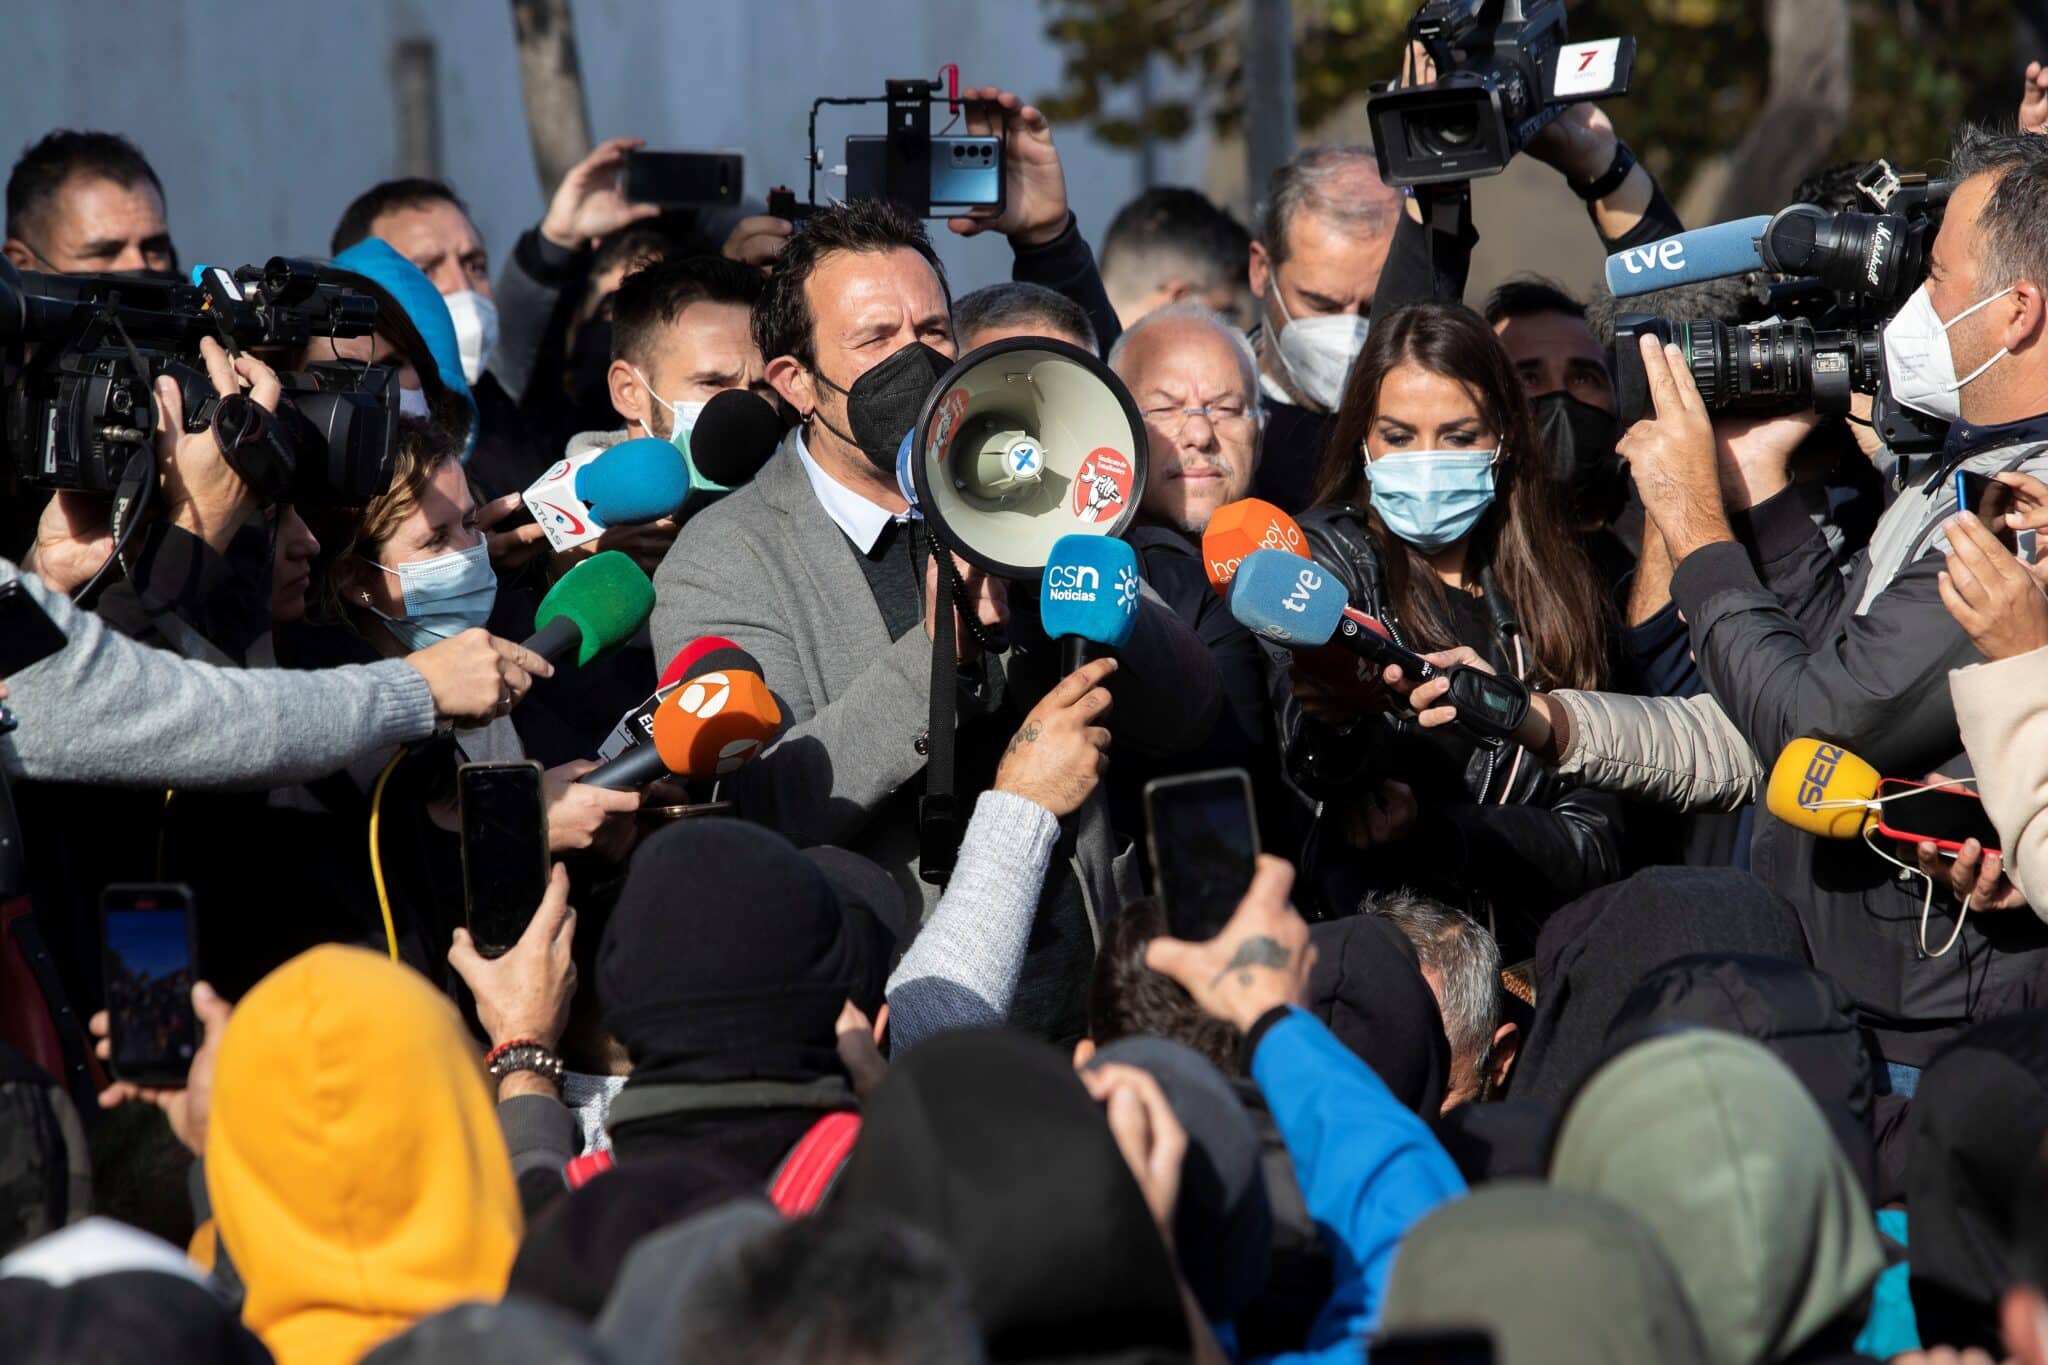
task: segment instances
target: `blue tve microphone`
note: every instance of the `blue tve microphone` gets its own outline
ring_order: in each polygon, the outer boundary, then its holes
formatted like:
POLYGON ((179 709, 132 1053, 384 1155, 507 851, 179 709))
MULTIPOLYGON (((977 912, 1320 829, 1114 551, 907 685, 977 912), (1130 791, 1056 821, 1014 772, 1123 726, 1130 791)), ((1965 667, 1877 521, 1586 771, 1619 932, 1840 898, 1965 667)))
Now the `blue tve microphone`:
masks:
POLYGON ((1349 600, 1345 588, 1315 562, 1281 550, 1257 549, 1243 560, 1229 589, 1228 604, 1234 617, 1254 633, 1290 648, 1310 649, 1327 643, 1336 631, 1349 600))
POLYGON ((1052 548, 1041 578, 1040 611, 1046 634, 1062 643, 1062 675, 1069 674, 1091 660, 1112 654, 1127 642, 1135 626, 1139 593, 1139 575, 1135 553, 1126 542, 1104 535, 1071 534, 1061 537, 1052 548))
POLYGON ((643 437, 616 444, 576 472, 574 489, 578 500, 585 504, 598 525, 606 527, 644 523, 675 513, 690 490, 689 462, 671 441, 657 437, 643 437))
POLYGON ((1772 221, 1771 215, 1760 215, 1685 232, 1610 256, 1605 267, 1606 284, 1615 297, 1628 297, 1686 284, 1722 278, 1768 268, 1757 244, 1772 221))

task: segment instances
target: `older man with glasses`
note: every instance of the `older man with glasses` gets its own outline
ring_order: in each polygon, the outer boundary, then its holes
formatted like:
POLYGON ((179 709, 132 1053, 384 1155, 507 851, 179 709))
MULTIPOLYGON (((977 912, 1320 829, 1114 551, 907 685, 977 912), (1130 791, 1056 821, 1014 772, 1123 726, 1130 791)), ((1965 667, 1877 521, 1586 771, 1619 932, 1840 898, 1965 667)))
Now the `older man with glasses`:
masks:
POLYGON ((1142 506, 1145 521, 1198 541, 1216 510, 1247 495, 1258 459, 1262 423, 1255 354, 1244 334, 1212 311, 1193 302, 1172 305, 1146 316, 1119 338, 1108 362, 1130 390, 1143 416, 1149 440, 1150 466, 1142 506))

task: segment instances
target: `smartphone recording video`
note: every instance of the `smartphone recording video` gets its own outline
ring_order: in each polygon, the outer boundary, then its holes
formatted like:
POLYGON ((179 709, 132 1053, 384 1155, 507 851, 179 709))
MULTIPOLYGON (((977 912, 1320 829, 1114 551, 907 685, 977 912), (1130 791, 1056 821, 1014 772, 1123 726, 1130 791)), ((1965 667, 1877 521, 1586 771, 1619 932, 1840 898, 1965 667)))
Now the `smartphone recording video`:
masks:
POLYGON ((1173 937, 1194 942, 1213 938, 1230 918, 1250 886, 1259 849, 1249 776, 1243 769, 1227 769, 1154 780, 1144 790, 1150 855, 1156 893, 1173 937))
POLYGON ((109 886, 103 894, 101 908, 105 1002, 109 1018, 110 1065, 117 1079, 151 1085, 183 1085, 199 1043, 199 1026, 190 1001, 197 976, 193 943, 192 894, 188 886, 167 884, 109 886))

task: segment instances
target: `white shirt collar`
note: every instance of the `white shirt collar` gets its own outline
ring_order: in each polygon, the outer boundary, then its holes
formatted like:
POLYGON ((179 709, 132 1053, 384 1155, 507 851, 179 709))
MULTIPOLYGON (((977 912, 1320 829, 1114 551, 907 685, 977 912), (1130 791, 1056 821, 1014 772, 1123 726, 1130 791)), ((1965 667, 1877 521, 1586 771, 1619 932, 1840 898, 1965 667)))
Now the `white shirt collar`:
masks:
POLYGON ((871 554, 886 527, 893 521, 908 521, 910 513, 893 513, 835 479, 822 468, 809 453, 803 432, 799 430, 796 437, 796 451, 815 496, 829 517, 863 554, 871 554))

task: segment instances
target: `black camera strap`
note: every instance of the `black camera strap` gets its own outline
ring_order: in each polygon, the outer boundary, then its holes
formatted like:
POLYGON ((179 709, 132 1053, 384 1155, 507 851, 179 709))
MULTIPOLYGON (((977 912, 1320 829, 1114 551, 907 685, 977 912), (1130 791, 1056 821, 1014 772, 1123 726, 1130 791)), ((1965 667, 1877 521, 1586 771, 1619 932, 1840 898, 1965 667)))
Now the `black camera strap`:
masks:
POLYGON ((926 882, 944 887, 951 877, 964 829, 958 798, 954 790, 958 679, 955 607, 958 583, 950 552, 933 537, 930 552, 938 571, 932 621, 932 659, 927 731, 925 791, 919 806, 920 846, 920 878, 926 882))

